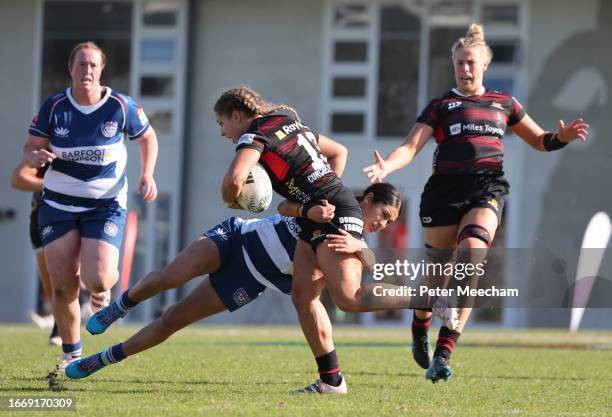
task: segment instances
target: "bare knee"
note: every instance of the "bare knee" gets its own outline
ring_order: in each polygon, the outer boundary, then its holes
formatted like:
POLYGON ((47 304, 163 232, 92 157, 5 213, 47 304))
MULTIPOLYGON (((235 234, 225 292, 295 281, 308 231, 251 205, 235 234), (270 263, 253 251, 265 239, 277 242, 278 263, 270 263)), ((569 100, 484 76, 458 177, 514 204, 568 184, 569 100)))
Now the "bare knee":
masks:
POLYGON ((74 288, 69 288, 65 286, 57 286, 53 288, 53 296, 54 300, 58 300, 64 302, 70 302, 78 298, 78 287, 74 288))
POLYGON ((89 291, 93 293, 100 293, 109 290, 114 286, 118 279, 119 274, 117 269, 110 270, 106 269, 98 269, 93 271, 81 270, 81 280, 89 291))
POLYGON ((345 312, 359 312, 363 311, 363 308, 357 297, 349 297, 343 296, 338 299, 333 301, 339 309, 345 312))

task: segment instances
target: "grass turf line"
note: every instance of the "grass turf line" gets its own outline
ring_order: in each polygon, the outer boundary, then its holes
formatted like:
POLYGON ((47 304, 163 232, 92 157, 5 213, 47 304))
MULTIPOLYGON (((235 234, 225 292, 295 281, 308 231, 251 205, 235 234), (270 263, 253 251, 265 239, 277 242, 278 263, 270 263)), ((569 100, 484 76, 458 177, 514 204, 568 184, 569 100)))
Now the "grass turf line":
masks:
MULTIPOLYGON (((60 376, 58 382, 62 391, 52 392, 45 377, 61 357, 58 347, 47 346, 46 333, 31 326, 1 325, 0 396, 75 396, 78 412, 52 412, 52 416, 203 416, 413 416, 610 416, 612 410, 612 332, 581 332, 574 336, 564 331, 529 330, 525 331, 467 331, 451 361, 455 378, 448 383, 431 384, 425 380, 424 373, 411 359, 409 329, 336 328, 335 335, 338 355, 349 386, 349 395, 343 396, 290 395, 289 391, 317 379, 316 365, 297 327, 240 327, 196 326, 183 330, 158 347, 107 368, 84 380, 72 381, 60 376)), ((117 326, 102 336, 84 335, 84 356, 123 340, 136 331, 137 327, 117 326)), ((39 412, 19 412, 18 416, 43 415, 39 412)))

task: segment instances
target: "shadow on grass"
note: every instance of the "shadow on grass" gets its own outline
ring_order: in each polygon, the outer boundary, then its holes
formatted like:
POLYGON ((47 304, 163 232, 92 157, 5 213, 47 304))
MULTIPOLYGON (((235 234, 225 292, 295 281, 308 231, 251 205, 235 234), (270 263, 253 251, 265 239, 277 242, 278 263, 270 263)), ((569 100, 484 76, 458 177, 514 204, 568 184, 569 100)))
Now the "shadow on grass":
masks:
MULTIPOLYGON (((564 377, 544 376, 527 376, 515 375, 511 376, 489 375, 484 375, 466 374, 460 372, 459 375, 461 379, 468 380, 476 380, 481 381, 485 379, 514 380, 537 381, 535 380, 552 381, 564 381, 568 382, 575 381, 579 382, 584 381, 612 381, 612 376, 577 377, 571 376, 564 377)), ((350 375, 357 376, 369 376, 392 377, 423 377, 425 371, 422 373, 408 373, 402 372, 398 373, 386 372, 377 372, 364 371, 360 372, 350 372, 350 375)))
MULTIPOLYGON (((514 349, 532 349, 579 350, 602 351, 612 351, 612 345, 604 344, 579 344, 527 343, 477 343, 470 342, 461 344, 461 348, 514 349)), ((213 345, 222 346, 244 346, 267 347, 304 347, 308 345, 305 342, 297 341, 249 341, 227 342, 225 341, 212 343, 213 345)), ((405 342, 378 342, 374 341, 368 342, 335 342, 335 345, 341 347, 365 347, 388 348, 409 348, 411 342, 408 337, 405 342)))

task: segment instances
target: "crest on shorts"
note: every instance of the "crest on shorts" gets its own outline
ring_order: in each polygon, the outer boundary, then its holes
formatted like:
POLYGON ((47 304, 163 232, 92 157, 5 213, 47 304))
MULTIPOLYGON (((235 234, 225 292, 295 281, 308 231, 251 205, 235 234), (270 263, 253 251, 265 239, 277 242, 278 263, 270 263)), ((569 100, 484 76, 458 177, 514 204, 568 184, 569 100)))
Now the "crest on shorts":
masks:
POLYGON ((41 231, 41 236, 46 236, 51 233, 53 229, 51 225, 46 225, 41 231))
POLYGON ((228 240, 228 237, 225 229, 221 227, 219 227, 215 229, 215 233, 222 239, 224 240, 228 240))
POLYGON ((234 292, 233 297, 232 296, 234 302, 237 306, 241 306, 246 304, 250 302, 252 300, 251 299, 246 290, 242 287, 240 287, 234 292))
POLYGON ((104 233, 111 237, 115 237, 117 235, 118 231, 118 226, 114 223, 111 221, 107 221, 104 225, 104 233))
POLYGON ((101 127, 101 131, 103 135, 104 136, 108 138, 112 138, 117 134, 118 126, 118 122, 116 121, 108 121, 104 123, 103 123, 101 127))

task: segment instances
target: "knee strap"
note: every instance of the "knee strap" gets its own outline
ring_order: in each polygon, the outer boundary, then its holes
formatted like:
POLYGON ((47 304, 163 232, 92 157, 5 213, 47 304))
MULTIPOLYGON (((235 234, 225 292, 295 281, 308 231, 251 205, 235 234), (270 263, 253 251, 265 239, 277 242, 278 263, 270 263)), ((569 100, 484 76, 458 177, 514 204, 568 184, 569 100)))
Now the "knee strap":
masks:
POLYGON ((489 247, 491 246, 492 240, 486 228, 476 224, 467 224, 461 231, 458 236, 457 241, 458 245, 462 241, 470 237, 479 239, 485 243, 489 247))

